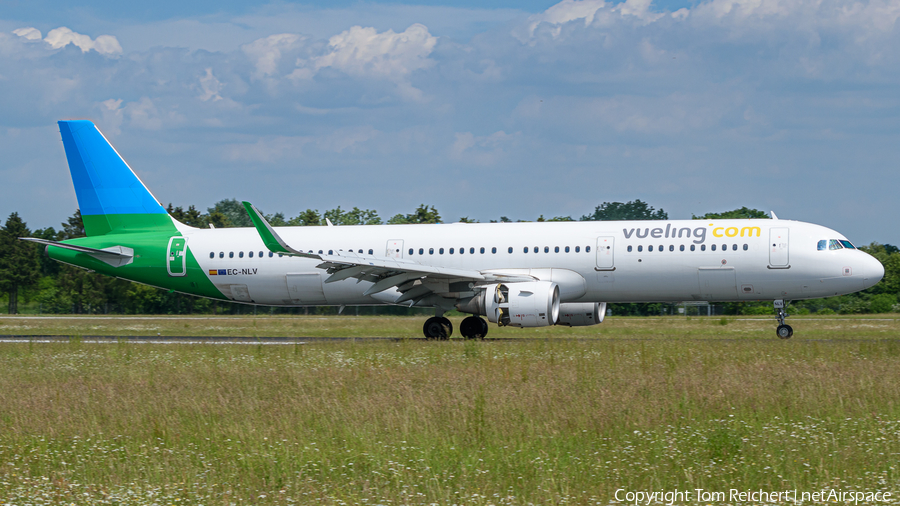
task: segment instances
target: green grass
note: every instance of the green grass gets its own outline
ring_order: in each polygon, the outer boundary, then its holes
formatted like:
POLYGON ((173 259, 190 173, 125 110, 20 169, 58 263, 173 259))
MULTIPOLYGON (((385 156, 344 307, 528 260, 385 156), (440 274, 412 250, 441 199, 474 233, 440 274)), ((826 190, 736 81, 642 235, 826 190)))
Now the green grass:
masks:
MULTIPOLYGON (((775 339, 771 321, 619 318, 591 328, 521 331, 497 335, 600 337, 596 339, 528 339, 476 342, 427 342, 419 340, 263 345, 172 345, 120 342, 0 343, 0 499, 10 504, 608 504, 617 490, 768 489, 898 491, 900 443, 900 340, 896 340, 896 320, 793 320, 797 336, 788 342, 775 339)), ((298 335, 331 332, 387 335, 399 328, 414 336, 421 319, 293 319, 263 318, 212 320, 225 336, 255 327, 290 332, 299 321, 298 335)), ((114 334, 114 324, 151 333, 181 329, 182 319, 138 320, 123 318, 108 323, 63 321, 59 329, 78 329, 79 335, 114 334)), ((21 323, 20 319, 3 319, 0 334, 21 323)), ((197 334, 202 323, 189 323, 197 334)))

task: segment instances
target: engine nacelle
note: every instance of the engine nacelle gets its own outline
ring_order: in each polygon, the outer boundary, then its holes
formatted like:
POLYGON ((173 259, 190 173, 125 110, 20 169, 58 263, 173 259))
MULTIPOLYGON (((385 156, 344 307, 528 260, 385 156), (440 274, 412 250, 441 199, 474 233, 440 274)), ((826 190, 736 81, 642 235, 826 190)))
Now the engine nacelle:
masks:
POLYGON ((607 302, 601 303, 560 303, 559 316, 555 323, 558 325, 575 326, 588 326, 602 323, 605 316, 607 302))
POLYGON ((487 316, 488 320, 501 326, 530 327, 538 327, 554 325, 559 316, 559 288, 556 283, 547 281, 538 281, 534 282, 508 283, 487 285, 482 293, 456 306, 460 311, 487 316))

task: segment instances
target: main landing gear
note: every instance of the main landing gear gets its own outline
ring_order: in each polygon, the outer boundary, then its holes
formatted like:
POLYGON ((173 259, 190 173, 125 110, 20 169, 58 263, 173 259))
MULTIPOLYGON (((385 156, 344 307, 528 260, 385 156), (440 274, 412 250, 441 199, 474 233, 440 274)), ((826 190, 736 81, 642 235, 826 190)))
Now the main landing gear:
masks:
POLYGON ((793 334, 793 328, 789 325, 785 324, 785 320, 789 315, 784 311, 785 305, 785 301, 780 299, 774 301, 774 307, 777 312, 777 319, 779 323, 778 327, 776 329, 777 336, 782 339, 787 339, 791 338, 793 334))
MULTIPOLYGON (((452 334, 453 330, 453 326, 449 319, 442 316, 436 316, 428 319, 423 326, 423 333, 426 338, 430 340, 448 340, 452 334)), ((488 324, 484 319, 474 316, 469 316, 462 321, 460 325, 460 332, 465 339, 482 339, 488 334, 488 324)))
POLYGON ((453 326, 449 319, 441 316, 437 316, 427 319, 423 327, 424 336, 428 339, 441 340, 448 340, 453 330, 453 326))
POLYGON ((482 339, 488 334, 488 324, 484 319, 474 316, 469 316, 462 321, 460 327, 460 331, 465 339, 482 339))

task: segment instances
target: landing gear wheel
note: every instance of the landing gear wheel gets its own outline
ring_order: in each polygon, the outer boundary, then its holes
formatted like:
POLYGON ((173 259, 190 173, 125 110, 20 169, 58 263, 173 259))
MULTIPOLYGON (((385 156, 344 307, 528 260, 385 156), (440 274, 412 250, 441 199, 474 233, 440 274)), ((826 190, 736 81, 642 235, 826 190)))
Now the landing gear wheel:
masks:
POLYGON ((782 339, 788 339, 793 336, 793 328, 785 323, 785 319, 789 316, 785 311, 785 300, 774 300, 774 307, 776 310, 777 314, 776 318, 779 324, 776 330, 776 335, 782 339))
POLYGON ((486 336, 488 329, 488 325, 482 318, 474 316, 469 316, 462 321, 460 325, 460 331, 465 339, 482 339, 486 336))
POLYGON ((791 326, 786 324, 782 324, 777 327, 776 332, 777 336, 782 339, 787 339, 791 338, 793 334, 793 330, 791 326))
POLYGON ((453 330, 452 323, 447 318, 441 317, 432 317, 427 320, 423 326, 423 334, 427 339, 448 340, 453 330))

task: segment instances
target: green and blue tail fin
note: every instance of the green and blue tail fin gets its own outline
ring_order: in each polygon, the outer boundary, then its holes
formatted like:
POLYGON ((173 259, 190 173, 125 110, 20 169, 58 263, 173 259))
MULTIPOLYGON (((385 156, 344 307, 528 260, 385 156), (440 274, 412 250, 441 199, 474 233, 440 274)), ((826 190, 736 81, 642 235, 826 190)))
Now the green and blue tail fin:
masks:
POLYGON ((174 221, 94 124, 86 120, 58 121, 58 123, 87 236, 139 232, 178 232, 174 221))

